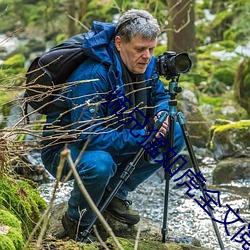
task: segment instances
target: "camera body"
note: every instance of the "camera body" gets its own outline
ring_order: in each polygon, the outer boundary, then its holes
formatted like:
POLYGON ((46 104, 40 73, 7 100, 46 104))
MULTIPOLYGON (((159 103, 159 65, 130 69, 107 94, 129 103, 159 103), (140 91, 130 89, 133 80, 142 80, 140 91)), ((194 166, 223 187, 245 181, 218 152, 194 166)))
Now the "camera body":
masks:
POLYGON ((157 58, 156 62, 156 66, 157 72, 160 76, 165 76, 168 80, 178 76, 182 73, 187 73, 190 69, 192 65, 192 62, 190 58, 187 53, 183 53, 177 54, 173 51, 169 51, 165 52, 157 58))

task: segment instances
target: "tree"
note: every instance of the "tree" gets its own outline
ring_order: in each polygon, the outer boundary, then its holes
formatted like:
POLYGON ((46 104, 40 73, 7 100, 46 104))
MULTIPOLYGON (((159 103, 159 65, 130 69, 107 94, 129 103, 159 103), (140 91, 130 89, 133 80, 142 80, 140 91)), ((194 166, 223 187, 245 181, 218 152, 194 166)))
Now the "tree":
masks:
POLYGON ((167 3, 169 11, 168 18, 167 34, 168 38, 168 50, 174 51, 178 53, 183 52, 188 52, 194 61, 196 56, 195 51, 196 53, 196 47, 195 24, 195 12, 194 10, 195 0, 179 0, 177 3, 176 0, 168 0, 167 3))

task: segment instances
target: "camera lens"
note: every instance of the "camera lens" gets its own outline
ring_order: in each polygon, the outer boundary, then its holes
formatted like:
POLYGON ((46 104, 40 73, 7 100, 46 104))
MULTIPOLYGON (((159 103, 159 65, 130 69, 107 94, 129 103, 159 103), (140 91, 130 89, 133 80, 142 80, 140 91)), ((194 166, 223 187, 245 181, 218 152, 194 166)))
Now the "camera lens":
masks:
POLYGON ((190 70, 191 65, 191 61, 187 54, 185 53, 181 53, 183 54, 179 54, 174 58, 175 62, 174 63, 176 71, 180 73, 185 73, 190 70))

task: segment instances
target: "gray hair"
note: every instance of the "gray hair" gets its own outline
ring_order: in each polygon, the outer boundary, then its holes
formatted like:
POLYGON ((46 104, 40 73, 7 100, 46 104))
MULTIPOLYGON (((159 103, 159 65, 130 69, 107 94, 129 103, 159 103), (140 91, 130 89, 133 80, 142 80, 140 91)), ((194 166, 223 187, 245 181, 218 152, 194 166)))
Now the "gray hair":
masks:
POLYGON ((116 36, 120 36, 126 43, 130 42, 134 36, 138 34, 139 35, 143 38, 148 40, 152 40, 156 38, 160 33, 160 29, 157 20, 148 12, 144 10, 137 10, 133 9, 126 12, 120 17, 116 26, 116 36))

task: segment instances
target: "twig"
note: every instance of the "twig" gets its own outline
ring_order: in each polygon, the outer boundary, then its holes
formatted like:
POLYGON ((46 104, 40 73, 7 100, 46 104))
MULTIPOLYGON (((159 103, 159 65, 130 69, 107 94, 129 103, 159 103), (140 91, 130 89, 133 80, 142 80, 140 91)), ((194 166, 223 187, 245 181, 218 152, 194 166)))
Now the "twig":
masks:
POLYGON ((95 234, 101 244, 104 248, 104 249, 109 250, 108 246, 107 246, 100 236, 97 229, 95 225, 94 224, 93 229, 95 234))
POLYGON ((141 219, 139 222, 138 229, 135 241, 134 250, 137 250, 138 248, 139 242, 139 238, 141 230, 141 223, 142 225, 141 219))
POLYGON ((61 157, 58 167, 57 172, 55 185, 53 191, 52 196, 50 200, 49 204, 46 210, 42 216, 29 236, 29 237, 23 249, 24 250, 28 248, 30 242, 38 229, 42 223, 43 221, 43 223, 40 234, 37 241, 37 247, 40 247, 42 242, 43 237, 45 233, 49 219, 51 215, 51 212, 54 200, 55 200, 55 196, 57 188, 58 188, 59 182, 62 172, 63 167, 66 159, 61 157))
POLYGON ((77 23, 81 25, 79 26, 81 26, 85 29, 87 30, 85 31, 89 31, 89 28, 87 27, 81 22, 75 18, 68 14, 68 17, 73 20, 77 23))
POLYGON ((73 173, 74 178, 77 183, 80 190, 84 196, 90 207, 95 213, 107 232, 113 239, 115 244, 118 248, 120 250, 124 250, 122 246, 120 244, 118 240, 114 234, 111 228, 106 221, 96 206, 85 187, 76 169, 73 161, 71 157, 71 154, 69 149, 64 149, 61 153, 61 158, 66 158, 73 173))

